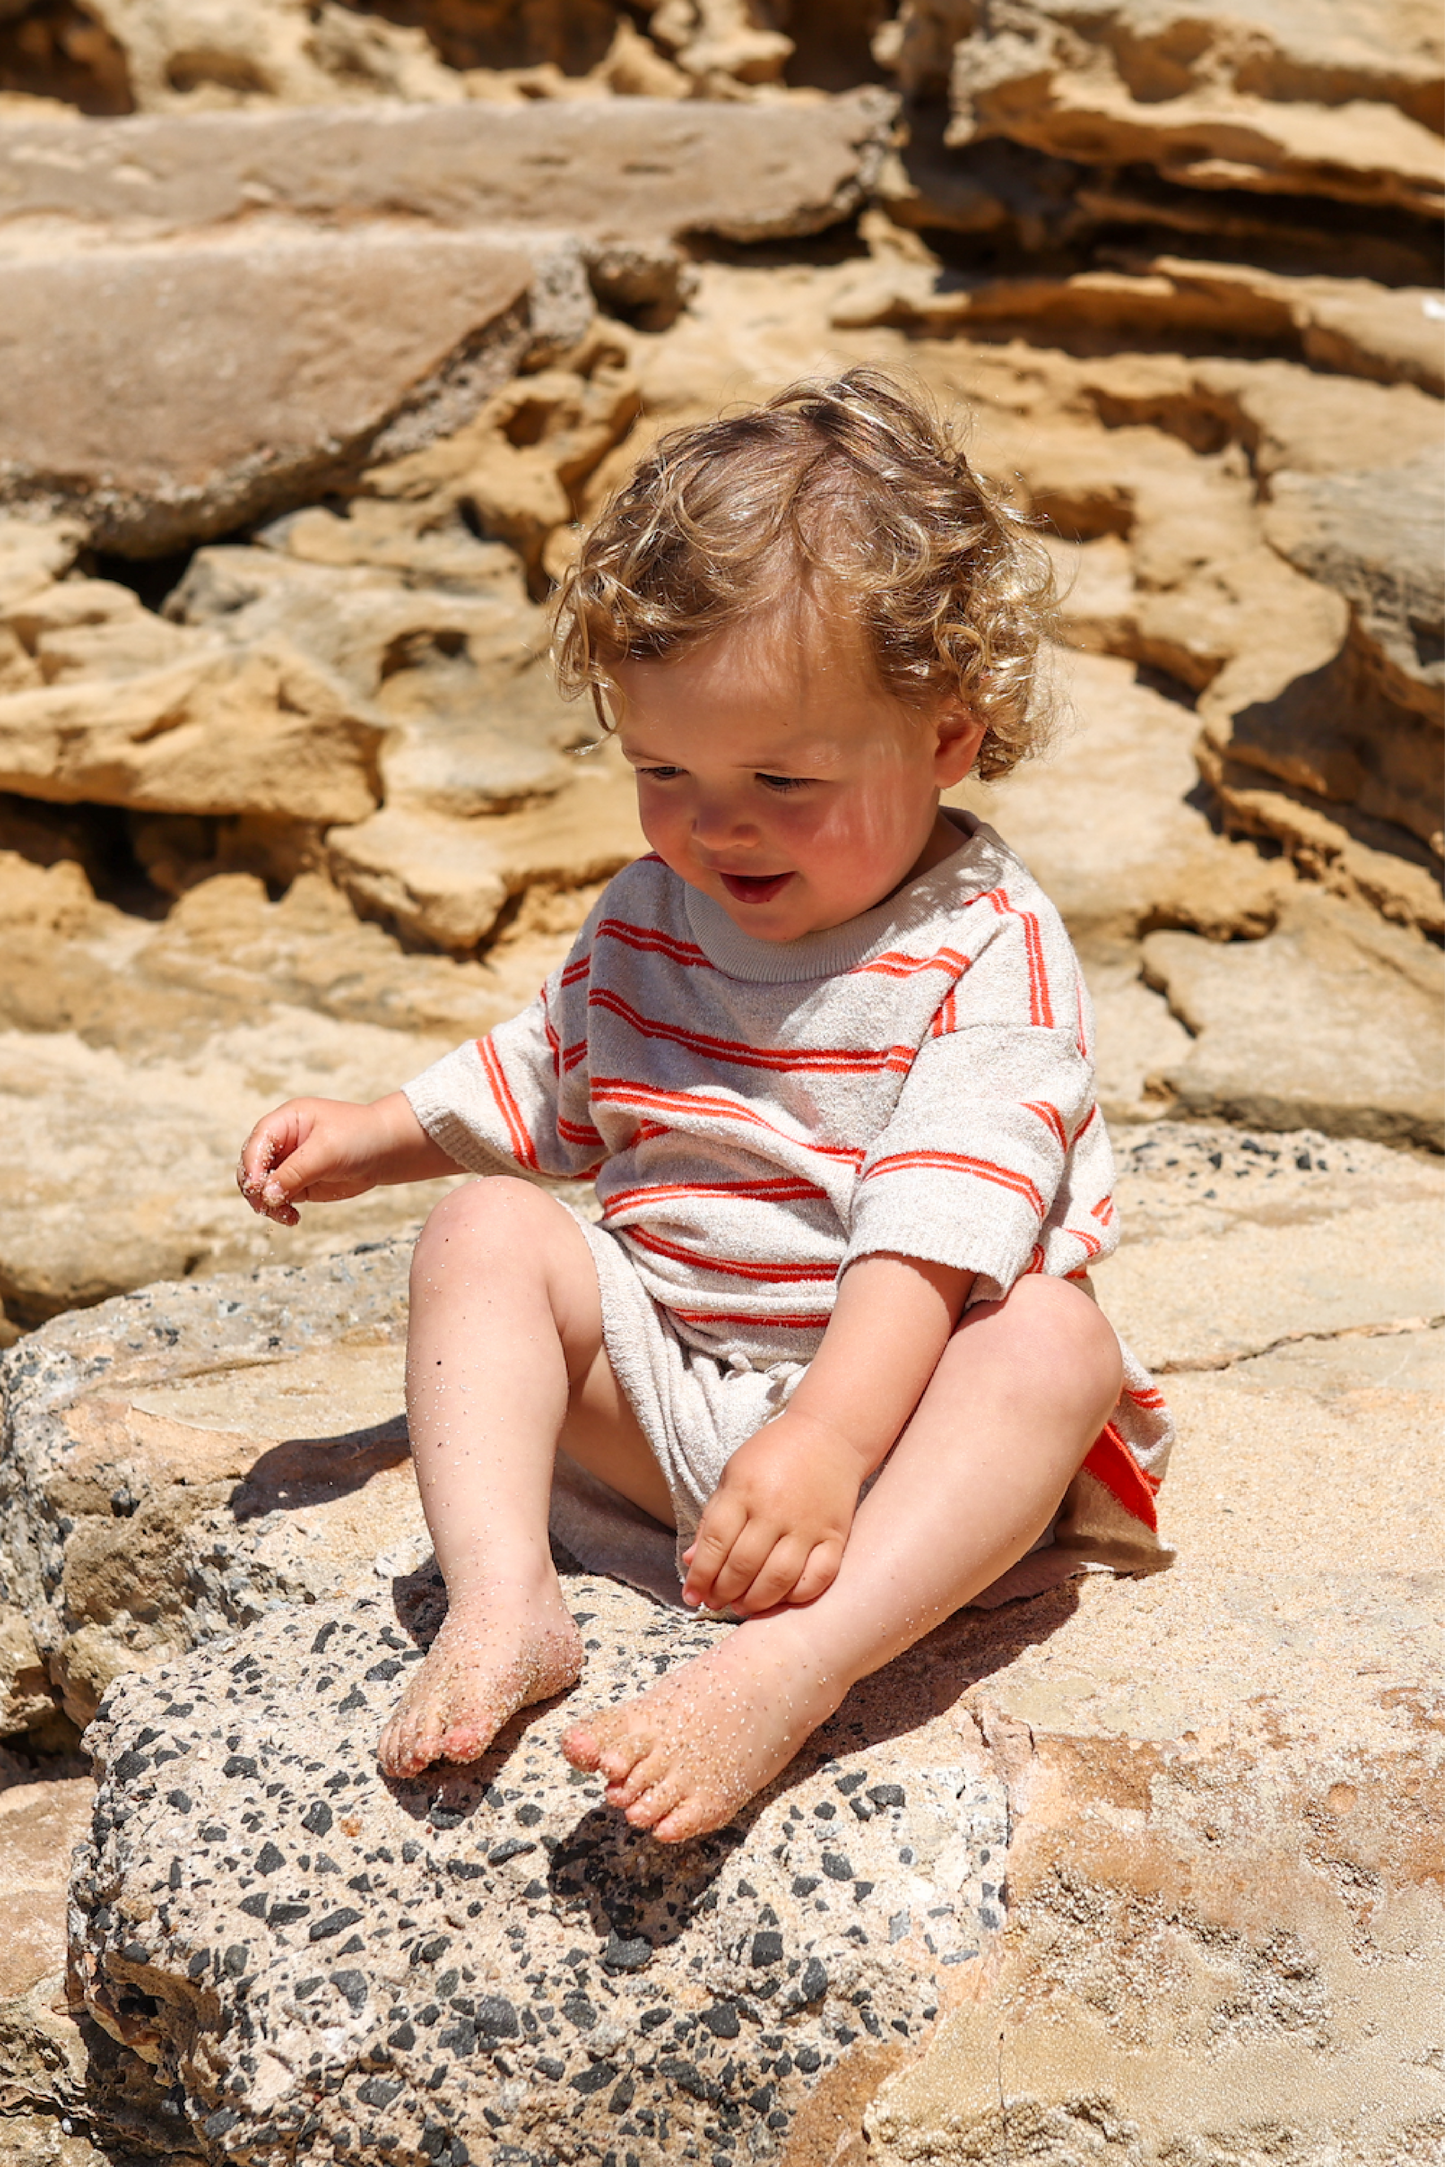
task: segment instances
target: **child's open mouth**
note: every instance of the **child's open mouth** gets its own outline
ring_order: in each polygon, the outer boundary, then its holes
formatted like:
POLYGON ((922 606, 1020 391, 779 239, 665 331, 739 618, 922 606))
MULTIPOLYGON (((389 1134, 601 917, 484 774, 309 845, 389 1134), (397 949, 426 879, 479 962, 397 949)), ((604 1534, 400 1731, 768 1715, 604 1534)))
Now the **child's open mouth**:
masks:
POLYGON ((720 877, 729 895, 738 900, 755 903, 767 902, 777 896, 792 877, 791 871, 770 876, 752 876, 721 873, 720 877))

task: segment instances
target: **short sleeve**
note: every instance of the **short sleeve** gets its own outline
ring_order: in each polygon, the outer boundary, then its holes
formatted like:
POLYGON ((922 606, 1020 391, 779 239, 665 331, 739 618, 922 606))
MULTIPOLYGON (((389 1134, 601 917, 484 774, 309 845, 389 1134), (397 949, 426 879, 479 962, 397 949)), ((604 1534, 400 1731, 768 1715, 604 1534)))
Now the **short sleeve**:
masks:
POLYGON ((605 1155, 605 1143, 589 1117, 590 1082, 587 1057, 587 993, 594 912, 567 959, 526 1009, 479 1040, 465 1043, 429 1067, 404 1088, 426 1133, 461 1166, 480 1173, 504 1172, 509 1166, 555 1179, 581 1179, 594 1174, 605 1155))

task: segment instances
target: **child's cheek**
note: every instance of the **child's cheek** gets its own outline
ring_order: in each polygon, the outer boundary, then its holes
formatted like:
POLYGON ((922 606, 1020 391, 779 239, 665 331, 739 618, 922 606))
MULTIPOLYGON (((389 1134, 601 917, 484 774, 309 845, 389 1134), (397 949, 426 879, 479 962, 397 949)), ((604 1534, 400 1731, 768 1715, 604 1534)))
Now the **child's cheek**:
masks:
POLYGON ((852 792, 813 814, 811 839, 816 850, 843 855, 860 867, 888 854, 894 840, 897 824, 891 793, 885 788, 852 792))

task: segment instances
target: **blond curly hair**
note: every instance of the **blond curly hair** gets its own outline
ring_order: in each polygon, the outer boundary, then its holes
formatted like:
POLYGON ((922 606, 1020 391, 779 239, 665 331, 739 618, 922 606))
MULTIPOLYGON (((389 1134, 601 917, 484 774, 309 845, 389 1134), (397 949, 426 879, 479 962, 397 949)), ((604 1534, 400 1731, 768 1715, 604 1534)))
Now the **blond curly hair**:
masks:
POLYGON ((1054 594, 1051 562, 1039 540, 970 463, 953 429, 932 405, 876 370, 859 366, 834 380, 796 383, 754 409, 663 436, 609 501, 587 534, 556 598, 553 653, 559 688, 570 698, 589 691, 603 728, 611 727, 603 700, 618 661, 678 657, 809 581, 840 596, 861 629, 883 688, 915 708, 954 698, 987 725, 976 766, 985 781, 1001 777, 1043 741, 1050 719, 1040 686, 1039 649, 1051 626, 1054 594))

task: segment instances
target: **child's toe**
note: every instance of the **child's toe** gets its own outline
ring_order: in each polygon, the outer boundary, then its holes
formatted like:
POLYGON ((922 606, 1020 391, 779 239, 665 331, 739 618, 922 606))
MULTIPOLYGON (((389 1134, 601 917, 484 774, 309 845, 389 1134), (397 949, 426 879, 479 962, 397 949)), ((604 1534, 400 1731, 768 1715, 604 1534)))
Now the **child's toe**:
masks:
POLYGON ((562 1736, 560 1743, 565 1758, 578 1769, 589 1772, 598 1769, 601 1753, 601 1744, 592 1725, 585 1720, 570 1727, 562 1736))
POLYGON ((609 1781, 607 1792, 608 1803, 625 1809, 644 1793, 652 1789, 666 1774, 667 1764, 664 1756, 654 1748, 636 1760, 619 1778, 609 1781))

